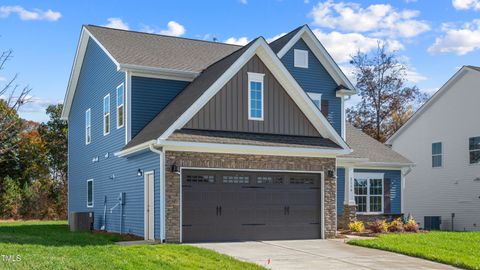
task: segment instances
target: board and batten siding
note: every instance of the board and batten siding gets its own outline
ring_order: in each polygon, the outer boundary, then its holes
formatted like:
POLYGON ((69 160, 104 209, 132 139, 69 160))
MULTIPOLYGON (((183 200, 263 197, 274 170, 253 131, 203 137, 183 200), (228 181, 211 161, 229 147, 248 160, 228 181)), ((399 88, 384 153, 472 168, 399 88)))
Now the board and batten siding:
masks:
POLYGON ((184 89, 189 83, 188 81, 171 80, 146 77, 132 76, 131 81, 132 86, 131 87, 131 115, 132 119, 131 124, 131 134, 132 138, 156 116, 166 105, 172 101, 174 97, 184 89))
POLYGON ((244 67, 226 83, 220 91, 187 123, 184 128, 212 130, 277 134, 308 136, 321 136, 318 132, 265 65, 256 54, 244 67), (265 74, 264 79, 264 121, 248 120, 248 72, 252 72, 265 74))
MULTIPOLYGON (((384 179, 390 179, 390 214, 401 214, 401 170, 389 170, 367 169, 354 169, 354 173, 384 173, 384 179)), ((337 170, 337 211, 338 215, 343 214, 345 194, 345 168, 338 167, 337 170)))
POLYGON ((309 48, 307 44, 301 38, 281 59, 282 62, 298 83, 306 92, 321 93, 323 101, 328 101, 328 113, 327 118, 339 135, 342 134, 341 103, 341 99, 336 96, 336 90, 337 84, 324 67, 309 48), (294 67, 294 49, 304 50, 308 51, 308 68, 294 67))
POLYGON ((122 158, 114 156, 125 144, 125 127, 117 129, 116 122, 116 87, 125 81, 125 73, 116 71, 116 66, 97 44, 89 39, 68 121, 69 125, 68 138, 68 188, 68 212, 94 212, 94 228, 98 229, 103 225, 104 203, 106 197, 106 230, 114 232, 120 232, 120 210, 119 206, 110 211, 118 202, 120 192, 126 192, 123 219, 123 232, 143 236, 144 228, 144 178, 137 176, 137 170, 149 171, 153 170, 155 174, 154 192, 155 196, 154 206, 155 216, 155 238, 160 239, 160 186, 160 162, 158 154, 148 152, 128 158, 122 158), (110 105, 111 125, 110 134, 103 136, 103 98, 109 93, 111 100, 110 105), (91 129, 92 139, 89 145, 85 145, 85 112, 89 107, 91 111, 91 129), (94 205, 92 209, 87 207, 87 179, 94 179, 93 189, 94 205))

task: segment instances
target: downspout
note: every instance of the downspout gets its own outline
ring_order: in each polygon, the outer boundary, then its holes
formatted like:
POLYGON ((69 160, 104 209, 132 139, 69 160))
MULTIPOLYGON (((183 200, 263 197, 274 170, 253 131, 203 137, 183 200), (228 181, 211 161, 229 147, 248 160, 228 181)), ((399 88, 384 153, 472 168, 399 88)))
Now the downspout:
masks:
POLYGON ((160 172, 159 170, 160 178, 160 232, 160 239, 163 244, 165 241, 165 165, 164 167, 165 161, 165 154, 163 146, 160 150, 154 147, 155 143, 153 143, 149 145, 149 150, 154 153, 159 154, 160 158, 160 172))

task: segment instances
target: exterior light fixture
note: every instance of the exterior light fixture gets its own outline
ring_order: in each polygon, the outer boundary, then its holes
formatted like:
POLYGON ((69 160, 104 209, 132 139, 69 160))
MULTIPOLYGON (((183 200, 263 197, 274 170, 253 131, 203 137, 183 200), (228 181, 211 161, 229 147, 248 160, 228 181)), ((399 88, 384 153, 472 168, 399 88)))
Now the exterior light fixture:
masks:
POLYGON ((139 177, 143 176, 143 170, 139 169, 137 171, 137 176, 139 177))

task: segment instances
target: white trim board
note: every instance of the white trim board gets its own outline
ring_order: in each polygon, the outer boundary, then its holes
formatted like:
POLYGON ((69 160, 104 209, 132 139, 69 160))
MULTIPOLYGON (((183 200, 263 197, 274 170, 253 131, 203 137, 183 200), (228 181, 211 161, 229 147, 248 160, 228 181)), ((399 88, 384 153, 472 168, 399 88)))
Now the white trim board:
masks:
POLYGON ((298 31, 277 54, 280 59, 302 38, 303 40, 332 77, 338 85, 343 85, 349 88, 354 95, 356 92, 354 85, 350 82, 346 76, 339 67, 328 52, 323 46, 308 26, 304 25, 301 30, 298 31))
POLYGON ((255 55, 259 57, 273 75, 284 88, 288 94, 298 106, 312 124, 323 137, 331 140, 350 153, 352 151, 342 138, 335 130, 325 117, 315 105, 305 92, 288 71, 263 38, 258 38, 208 89, 157 139, 158 144, 167 139, 175 130, 180 129, 212 98, 216 95, 225 84, 255 55))
POLYGON ((218 168, 194 167, 180 167, 179 173, 180 175, 179 179, 180 193, 180 243, 184 242, 183 241, 183 197, 182 182, 183 174, 183 170, 212 170, 219 171, 217 170, 226 171, 244 171, 267 172, 278 172, 297 173, 301 173, 320 174, 321 184, 321 239, 325 239, 325 216, 324 211, 325 211, 324 207, 325 201, 325 183, 324 185, 325 180, 324 171, 310 171, 298 170, 300 171, 292 170, 279 170, 257 169, 240 169, 218 168))

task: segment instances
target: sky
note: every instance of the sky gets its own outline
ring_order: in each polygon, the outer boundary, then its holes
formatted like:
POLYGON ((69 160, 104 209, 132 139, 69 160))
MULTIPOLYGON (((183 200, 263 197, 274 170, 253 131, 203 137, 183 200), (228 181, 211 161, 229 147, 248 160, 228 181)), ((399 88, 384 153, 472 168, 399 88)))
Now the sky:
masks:
POLYGON ((82 24, 92 24, 169 35, 231 43, 244 44, 258 36, 272 40, 301 25, 308 24, 348 77, 352 69, 349 65, 349 58, 358 50, 367 53, 375 51, 378 40, 385 43, 388 49, 395 53, 400 61, 408 67, 407 76, 409 85, 416 85, 423 91, 431 94, 437 90, 463 65, 480 65, 480 0, 415 0, 373 1, 350 0, 341 1, 285 0, 161 1, 92 1, 17 1, 1 0, 0 5, 0 51, 12 49, 15 55, 0 72, 0 87, 18 73, 17 85, 32 87, 30 102, 19 111, 22 118, 38 121, 46 121, 45 108, 50 104, 62 103, 64 97, 82 24))

